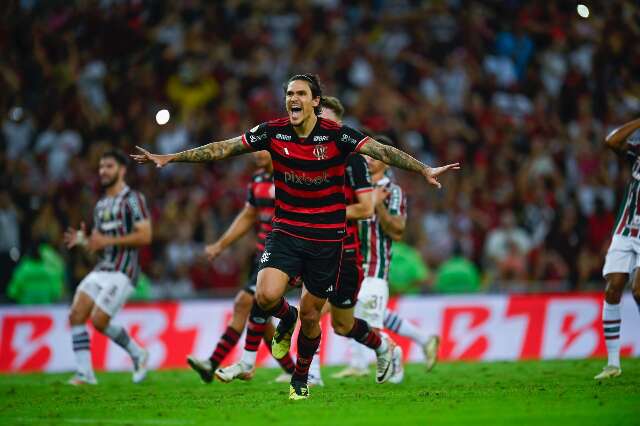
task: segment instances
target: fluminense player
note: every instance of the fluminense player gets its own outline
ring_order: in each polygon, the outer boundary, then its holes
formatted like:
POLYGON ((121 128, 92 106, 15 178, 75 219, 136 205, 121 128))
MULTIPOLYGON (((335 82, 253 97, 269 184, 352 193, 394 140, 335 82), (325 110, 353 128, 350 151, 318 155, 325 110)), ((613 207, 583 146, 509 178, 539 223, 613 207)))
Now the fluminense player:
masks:
MULTIPOLYGON (((208 359, 199 359, 192 355, 187 358, 187 362, 200 376, 205 383, 211 382, 217 369, 229 353, 236 345, 246 325, 254 300, 258 270, 258 262, 264 249, 265 240, 272 228, 271 223, 275 206, 275 189, 272 176, 273 168, 269 153, 265 151, 259 151, 254 154, 258 170, 253 176, 247 192, 247 200, 244 207, 226 231, 214 244, 208 245, 205 249, 208 259, 213 260, 232 244, 252 229, 257 223, 258 227, 257 233, 256 254, 250 277, 245 287, 237 293, 234 303, 232 319, 226 329, 212 353, 208 359)), ((258 349, 262 336, 270 349, 274 329, 272 323, 264 318, 254 319, 247 332, 246 346, 255 353, 258 349)), ((287 375, 275 380, 281 382, 283 377, 288 382, 294 369, 294 364, 289 354, 277 360, 287 375)), ((253 374, 253 368, 245 370, 237 377, 246 380, 251 378, 253 374)))
MULTIPOLYGON (((361 285, 355 310, 355 315, 366 320, 371 326, 377 329, 386 328, 412 339, 423 348, 428 372, 432 369, 436 361, 439 342, 438 336, 428 336, 412 324, 393 312, 387 310, 389 295, 388 276, 392 253, 393 241, 402 240, 406 224, 406 195, 400 186, 390 180, 386 174, 387 164, 365 155, 376 192, 374 196, 375 202, 375 213, 371 218, 359 221, 359 234, 363 259, 364 280, 361 285)), ((368 355, 357 345, 351 344, 351 352, 350 365, 345 369, 333 375, 336 378, 368 375, 368 355)), ((403 381, 403 370, 401 362, 394 365, 394 375, 389 379, 393 384, 403 381)), ((393 142, 385 136, 376 136, 377 141, 393 146, 393 142)))
MULTIPOLYGON (((620 376, 622 372, 620 362, 621 299, 623 291, 629 279, 631 273, 640 266, 640 207, 638 200, 640 193, 640 140, 630 140, 630 136, 640 136, 640 132, 635 133, 640 127, 640 118, 627 123, 611 132, 605 139, 606 146, 627 159, 632 169, 631 178, 614 227, 611 243, 606 255, 603 271, 603 275, 606 280, 605 298, 602 315, 604 334, 608 356, 608 362, 601 372, 594 377, 597 380, 606 379, 620 376)), ((633 280, 632 289, 633 297, 640 308, 640 275, 636 273, 633 280)))
POLYGON ((93 218, 93 229, 91 235, 87 237, 84 222, 79 230, 69 228, 64 235, 65 244, 69 248, 80 245, 92 252, 101 252, 100 259, 94 269, 82 281, 77 288, 69 314, 72 336, 73 351, 75 355, 77 371, 68 383, 74 385, 98 383, 92 367, 89 336, 85 322, 90 318, 94 327, 129 353, 133 363, 133 382, 138 383, 145 378, 147 370, 148 352, 142 348, 131 338, 123 327, 111 323, 111 319, 115 316, 132 293, 139 273, 138 248, 150 244, 152 237, 152 228, 144 197, 140 192, 132 190, 125 182, 127 158, 121 152, 113 150, 102 154, 99 164, 99 176, 104 195, 95 206, 93 218))
POLYGON ((299 74, 290 78, 285 87, 285 104, 288 116, 257 125, 243 135, 220 142, 215 142, 176 154, 156 155, 138 147, 140 154, 132 155, 139 163, 152 162, 161 167, 171 162, 208 162, 259 150, 269 150, 273 161, 276 192, 276 205, 272 232, 267 238, 260 264, 256 293, 257 304, 266 314, 280 319, 273 341, 272 350, 275 356, 289 350, 291 339, 298 317, 298 309, 289 305, 284 297, 290 278, 301 275, 305 290, 300 302, 300 314, 301 326, 298 334, 296 368, 290 383, 290 399, 306 399, 309 395, 307 383, 309 364, 319 345, 321 331, 319 323, 322 308, 328 297, 332 305, 332 326, 337 333, 355 339, 377 352, 377 382, 382 383, 388 380, 392 373, 393 343, 370 328, 366 321, 354 318, 352 310, 335 308, 334 302, 344 296, 337 284, 341 261, 343 240, 345 236, 346 210, 344 191, 344 177, 347 158, 353 151, 366 154, 392 165, 421 174, 430 184, 440 187, 437 177, 449 170, 460 168, 458 163, 435 168, 428 167, 402 151, 382 144, 349 127, 319 117, 322 94, 318 77, 310 74, 299 74))

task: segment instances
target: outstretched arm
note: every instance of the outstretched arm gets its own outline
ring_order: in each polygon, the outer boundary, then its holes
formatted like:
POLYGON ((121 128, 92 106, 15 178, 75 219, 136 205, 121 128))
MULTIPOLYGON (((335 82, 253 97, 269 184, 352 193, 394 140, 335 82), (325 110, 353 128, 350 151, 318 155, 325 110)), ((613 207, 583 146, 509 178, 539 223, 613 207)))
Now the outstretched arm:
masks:
POLYGON ((139 153, 130 155, 134 160, 140 164, 151 162, 155 163, 158 168, 162 167, 171 162, 210 162, 250 152, 250 148, 242 142, 242 135, 234 138, 222 141, 210 143, 196 148, 173 154, 160 155, 151 153, 143 148, 136 146, 139 153))
POLYGON ((605 144, 614 151, 618 153, 624 153, 626 149, 626 142, 629 136, 633 133, 640 128, 640 117, 639 119, 633 120, 613 130, 605 139, 605 144))
POLYGON ((205 247, 205 252, 210 261, 215 259, 219 254, 245 234, 256 224, 257 218, 257 209, 247 203, 241 212, 236 217, 230 226, 216 242, 205 247))
POLYGON ((455 163, 435 168, 430 167, 422 163, 408 154, 396 148, 378 142, 372 138, 368 138, 370 139, 360 146, 359 152, 379 160, 389 165, 421 174, 429 183, 440 188, 441 184, 437 181, 437 177, 442 174, 451 169, 455 170, 460 169, 459 163, 455 163))

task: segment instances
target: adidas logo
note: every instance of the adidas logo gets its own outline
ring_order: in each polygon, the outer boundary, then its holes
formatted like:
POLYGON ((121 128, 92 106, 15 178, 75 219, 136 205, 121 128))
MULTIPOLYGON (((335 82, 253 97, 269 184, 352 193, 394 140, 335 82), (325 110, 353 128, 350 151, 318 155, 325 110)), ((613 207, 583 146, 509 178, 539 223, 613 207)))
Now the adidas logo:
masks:
POLYGON ((333 291, 333 285, 332 285, 328 287, 326 291, 328 293, 333 291))
POLYGON ((351 302, 351 300, 349 299, 347 299, 343 302, 346 304, 350 304, 351 302))

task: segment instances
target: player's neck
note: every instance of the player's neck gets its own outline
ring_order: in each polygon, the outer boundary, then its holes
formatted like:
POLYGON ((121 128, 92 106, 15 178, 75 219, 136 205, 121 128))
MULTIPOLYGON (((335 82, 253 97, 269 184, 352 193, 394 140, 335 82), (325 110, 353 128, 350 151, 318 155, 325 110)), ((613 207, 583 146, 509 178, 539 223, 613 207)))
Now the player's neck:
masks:
POLYGON ((318 119, 315 114, 311 114, 311 116, 304 121, 298 126, 293 126, 295 132, 297 136, 301 138, 305 138, 309 136, 309 135, 313 130, 316 124, 318 119))
POLYGON ((113 185, 107 188, 106 187, 105 194, 109 197, 113 197, 120 193, 124 188, 125 186, 126 185, 124 181, 119 181, 113 185))

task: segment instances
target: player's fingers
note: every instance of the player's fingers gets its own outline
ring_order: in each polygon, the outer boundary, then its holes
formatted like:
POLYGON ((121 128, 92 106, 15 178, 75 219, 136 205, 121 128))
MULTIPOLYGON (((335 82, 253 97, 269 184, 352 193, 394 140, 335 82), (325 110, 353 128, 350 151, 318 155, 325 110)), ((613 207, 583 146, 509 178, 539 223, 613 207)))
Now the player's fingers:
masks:
POLYGON ((441 188, 441 184, 433 177, 430 177, 428 180, 430 184, 434 185, 435 186, 439 189, 441 188))
POLYGON ((145 149, 141 147, 136 145, 135 148, 143 154, 145 155, 149 155, 151 153, 145 149))

